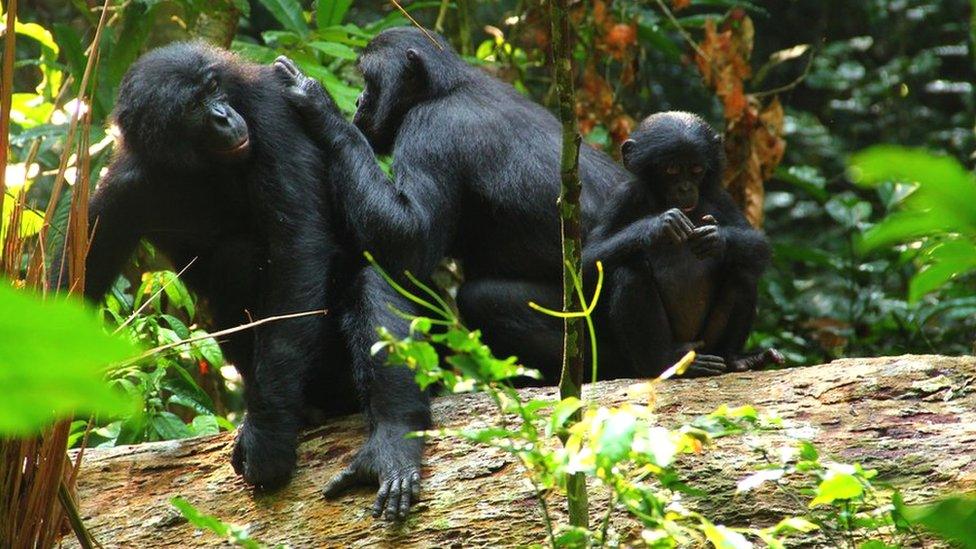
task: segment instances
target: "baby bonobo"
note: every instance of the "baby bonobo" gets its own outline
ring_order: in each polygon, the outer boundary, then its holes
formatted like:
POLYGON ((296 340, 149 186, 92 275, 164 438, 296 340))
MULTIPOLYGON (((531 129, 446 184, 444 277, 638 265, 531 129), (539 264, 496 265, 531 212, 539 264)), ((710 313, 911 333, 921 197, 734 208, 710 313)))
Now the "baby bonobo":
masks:
POLYGON ((685 375, 711 375, 758 368, 784 360, 774 349, 753 355, 741 354, 755 317, 758 280, 770 259, 770 248, 765 236, 751 226, 720 184, 724 161, 721 137, 699 116, 681 112, 664 112, 647 117, 622 146, 623 162, 634 178, 616 188, 599 223, 590 234, 584 252, 584 261, 590 271, 596 259, 604 263, 608 288, 601 300, 598 316, 603 327, 604 349, 613 362, 623 363, 620 373, 645 377, 659 374, 692 348, 699 354, 685 375))

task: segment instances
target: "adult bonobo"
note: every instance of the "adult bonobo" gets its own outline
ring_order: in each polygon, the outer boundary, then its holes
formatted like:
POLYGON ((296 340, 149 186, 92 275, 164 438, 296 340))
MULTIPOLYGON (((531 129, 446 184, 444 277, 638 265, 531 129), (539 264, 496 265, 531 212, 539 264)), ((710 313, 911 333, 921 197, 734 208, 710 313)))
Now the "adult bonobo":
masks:
MULTIPOLYGON (((380 263, 395 271, 407 269, 424 278, 447 255, 461 260, 466 278, 458 293, 458 306, 466 323, 483 331, 486 340, 499 355, 517 354, 527 365, 541 369, 551 383, 557 379, 562 349, 562 323, 528 309, 529 299, 558 307, 562 298, 562 269, 558 209, 561 127, 555 116, 508 85, 465 63, 440 36, 436 44, 416 28, 394 28, 382 32, 367 45, 358 62, 365 84, 353 122, 363 134, 345 120, 318 84, 300 74, 286 59, 275 63, 285 81, 293 83, 289 96, 336 169, 353 176, 337 181, 347 221, 361 247, 372 252, 380 263), (375 160, 374 152, 393 155, 394 181, 390 182, 375 160)), ((584 145, 580 155, 580 171, 583 183, 582 210, 584 229, 592 224, 611 186, 630 177, 625 170, 604 154, 584 145)))
MULTIPOLYGON (((362 397, 372 424, 371 436, 356 460, 373 476, 413 485, 401 477, 417 475, 420 442, 403 440, 403 433, 428 426, 428 404, 406 368, 372 369, 371 363, 358 361, 350 369, 348 353, 338 333, 341 325, 356 330, 361 315, 370 315, 370 296, 357 295, 354 276, 364 263, 357 255, 343 255, 341 234, 329 192, 342 171, 326 169, 331 161, 305 134, 270 67, 245 63, 227 52, 196 44, 176 44, 152 51, 136 62, 122 81, 114 117, 122 133, 117 152, 90 203, 91 247, 87 257, 85 296, 95 301, 106 291, 141 238, 146 238, 180 267, 196 259, 184 275, 188 285, 209 301, 217 329, 235 326, 247 320, 327 308, 328 314, 278 320, 230 336, 220 346, 243 375, 247 414, 239 430, 232 458, 235 469, 250 483, 269 490, 287 482, 295 466, 297 438, 308 406, 332 413, 355 411, 357 393, 362 397)), ((68 278, 56 261, 51 276, 54 282, 68 278)))
POLYGON ((590 234, 584 252, 584 262, 590 270, 597 259, 604 262, 608 286, 599 308, 608 366, 621 363, 630 367, 619 375, 653 376, 672 364, 688 349, 695 348, 700 352, 688 375, 709 375, 760 367, 769 362, 782 362, 782 358, 775 350, 745 357, 741 353, 755 316, 758 279, 769 261, 770 249, 766 238, 751 226, 720 184, 724 161, 721 138, 704 120, 690 113, 668 112, 649 116, 622 146, 624 163, 634 176, 614 191, 597 226, 590 234))

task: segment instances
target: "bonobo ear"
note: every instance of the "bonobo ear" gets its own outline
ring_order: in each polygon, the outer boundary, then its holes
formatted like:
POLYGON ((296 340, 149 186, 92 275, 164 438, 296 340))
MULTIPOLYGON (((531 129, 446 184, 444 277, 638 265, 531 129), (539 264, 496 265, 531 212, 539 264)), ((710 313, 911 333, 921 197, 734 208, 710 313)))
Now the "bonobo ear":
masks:
POLYGON ((408 61, 409 69, 412 74, 418 75, 423 73, 425 69, 424 62, 419 52, 413 48, 409 48, 406 52, 406 57, 408 61))
POLYGON ((631 155, 636 144, 635 139, 627 139, 622 143, 621 148, 621 155, 622 159, 626 165, 630 156, 631 155))

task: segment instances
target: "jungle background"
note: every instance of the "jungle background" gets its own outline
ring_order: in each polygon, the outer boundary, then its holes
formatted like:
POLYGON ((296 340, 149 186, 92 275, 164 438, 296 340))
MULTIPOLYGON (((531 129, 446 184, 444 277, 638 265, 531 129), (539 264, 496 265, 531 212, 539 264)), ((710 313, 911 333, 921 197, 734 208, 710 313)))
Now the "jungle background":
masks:
MULTIPOLYGON (((700 114, 726 134, 726 184, 753 223, 763 228, 774 245, 774 262, 762 281, 759 315, 749 346, 779 348, 792 366, 819 364, 834 358, 919 353, 959 355, 976 353, 976 191, 973 183, 976 62, 974 3, 966 0, 775 1, 687 0, 628 1, 590 0, 570 4, 578 118, 585 141, 614 155, 637 121, 658 110, 686 110, 700 114), (938 193, 918 193, 919 183, 938 193)), ((22 0, 18 5, 14 62, 3 74, 3 100, 10 101, 9 132, 1 143, 2 272, 21 287, 43 287, 37 264, 68 230, 73 201, 86 198, 111 158, 115 136, 109 116, 122 75, 141 53, 174 40, 199 39, 230 48, 249 60, 265 64, 285 53, 326 87, 349 116, 362 84, 354 65, 358 50, 384 28, 412 23, 388 1, 212 0, 115 0, 104 3, 93 0, 22 0)), ((105 415, 64 425, 67 445, 99 446, 181 438, 233 429, 241 416, 240 380, 207 333, 207 306, 181 284, 177 271, 145 244, 100 307, 111 328, 159 354, 111 372, 111 384, 145 403, 140 413, 105 415)), ((535 1, 401 1, 404 10, 426 27, 443 33, 464 57, 548 107, 555 105, 546 4, 535 1)))

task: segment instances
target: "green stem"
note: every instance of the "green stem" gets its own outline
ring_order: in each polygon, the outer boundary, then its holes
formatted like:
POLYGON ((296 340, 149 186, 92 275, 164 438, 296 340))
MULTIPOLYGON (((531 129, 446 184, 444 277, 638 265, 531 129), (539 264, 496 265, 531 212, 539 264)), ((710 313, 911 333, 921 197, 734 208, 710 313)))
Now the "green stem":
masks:
MULTIPOLYGON (((562 126, 561 185, 558 203, 564 264, 563 275, 563 311, 583 311, 581 300, 574 283, 582 269, 581 251, 582 247, 580 211, 581 185, 578 170, 581 139, 575 114, 575 95, 572 65, 572 49, 568 6, 569 0, 548 0, 551 25, 551 40, 554 81, 557 90, 559 116, 562 126)), ((583 342, 586 336, 581 318, 564 318, 564 356, 559 386, 560 398, 581 397, 584 371, 583 342)), ((581 472, 568 477, 567 487, 569 519, 571 525, 588 528, 588 505, 585 478, 581 472)), ((580 410, 571 418, 572 422, 579 421, 581 414, 580 410)))

